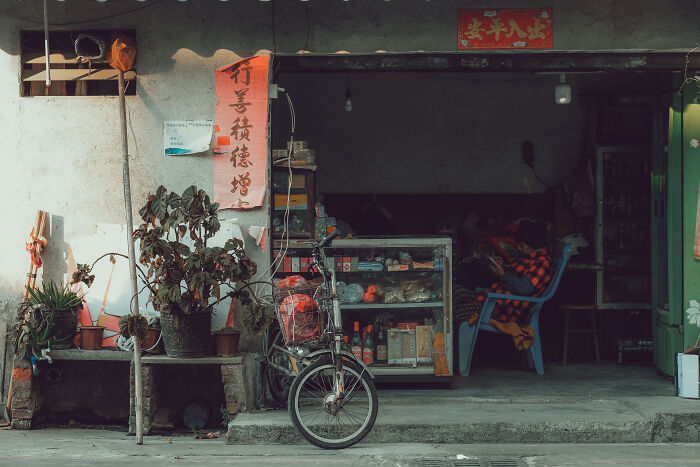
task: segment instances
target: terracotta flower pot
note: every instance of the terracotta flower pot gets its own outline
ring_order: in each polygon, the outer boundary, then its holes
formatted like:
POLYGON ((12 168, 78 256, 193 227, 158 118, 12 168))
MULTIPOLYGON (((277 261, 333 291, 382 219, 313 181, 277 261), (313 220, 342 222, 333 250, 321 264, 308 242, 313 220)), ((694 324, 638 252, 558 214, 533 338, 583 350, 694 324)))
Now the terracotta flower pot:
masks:
POLYGON ((187 315, 182 313, 174 314, 162 311, 160 319, 163 343, 164 343, 166 354, 172 358, 187 358, 202 357, 207 354, 208 342, 210 333, 211 313, 211 309, 199 313, 187 315))
POLYGON ((163 342, 161 338, 161 329, 157 328, 148 328, 147 334, 141 344, 142 350, 150 354, 159 354, 163 353, 163 342))
POLYGON ((216 347, 218 356, 232 356, 238 353, 239 350, 240 332, 231 328, 225 328, 214 333, 216 337, 216 347))
POLYGON ((105 328, 102 326, 80 326, 81 348, 85 350, 98 350, 102 349, 103 339, 103 333, 105 328))

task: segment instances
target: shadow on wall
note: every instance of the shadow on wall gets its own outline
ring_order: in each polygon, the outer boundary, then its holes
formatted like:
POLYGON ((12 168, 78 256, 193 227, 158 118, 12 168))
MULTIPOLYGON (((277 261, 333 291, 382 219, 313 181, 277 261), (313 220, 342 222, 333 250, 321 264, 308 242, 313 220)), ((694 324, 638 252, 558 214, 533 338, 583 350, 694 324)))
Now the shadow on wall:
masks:
MULTIPOLYGON (((65 275, 68 271, 68 266, 67 262, 68 254, 68 245, 65 240, 65 234, 64 230, 65 226, 64 217, 53 214, 49 214, 50 220, 44 234, 48 242, 41 254, 42 262, 42 267, 41 272, 42 276, 42 280, 52 280, 59 284, 66 280, 65 275)), ((39 285, 39 280, 36 284, 39 285)))

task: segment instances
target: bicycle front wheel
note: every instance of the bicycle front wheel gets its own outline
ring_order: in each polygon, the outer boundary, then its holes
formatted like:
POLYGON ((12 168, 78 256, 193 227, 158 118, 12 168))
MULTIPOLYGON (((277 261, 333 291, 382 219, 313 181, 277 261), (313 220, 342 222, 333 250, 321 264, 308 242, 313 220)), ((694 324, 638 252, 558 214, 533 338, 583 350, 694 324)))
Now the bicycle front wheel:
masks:
POLYGON ((312 444, 327 449, 339 449, 351 446, 363 439, 371 430, 375 422, 378 409, 378 399, 375 386, 368 373, 355 363, 347 360, 343 362, 345 392, 343 400, 332 404, 335 365, 327 360, 316 362, 305 368, 294 381, 290 389, 288 404, 291 420, 296 429, 312 444))

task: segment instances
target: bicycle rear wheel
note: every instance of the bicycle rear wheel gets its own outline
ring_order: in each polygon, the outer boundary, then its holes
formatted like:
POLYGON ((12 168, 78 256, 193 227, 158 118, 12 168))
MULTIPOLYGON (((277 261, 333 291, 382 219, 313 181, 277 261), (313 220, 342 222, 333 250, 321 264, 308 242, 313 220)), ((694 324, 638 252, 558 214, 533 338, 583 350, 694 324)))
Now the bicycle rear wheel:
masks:
MULTIPOLYGON (((266 365, 265 372, 270 393, 276 403, 283 405, 287 403, 290 388, 295 376, 291 376, 270 365, 266 365)), ((289 355, 274 346, 284 347, 284 343, 280 329, 278 328, 272 332, 274 333, 269 345, 267 360, 269 362, 288 369, 293 372, 293 368, 289 359, 289 355)))
POLYGON ((351 446, 363 439, 371 430, 376 420, 378 408, 378 399, 375 386, 369 374, 355 363, 347 360, 343 362, 345 392, 344 399, 336 406, 329 406, 328 401, 333 398, 333 379, 336 365, 326 360, 320 360, 306 367, 295 379, 290 389, 288 404, 291 420, 296 429, 312 444, 327 449, 339 449, 351 446))

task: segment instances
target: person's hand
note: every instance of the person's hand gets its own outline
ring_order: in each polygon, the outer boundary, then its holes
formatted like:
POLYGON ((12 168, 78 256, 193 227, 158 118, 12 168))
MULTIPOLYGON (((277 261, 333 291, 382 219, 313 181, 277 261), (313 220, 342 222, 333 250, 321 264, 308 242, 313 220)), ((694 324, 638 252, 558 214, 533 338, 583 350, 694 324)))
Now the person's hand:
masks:
POLYGON ((501 263, 497 261, 492 257, 489 257, 489 258, 491 262, 490 268, 493 273, 499 276, 503 276, 504 272, 505 272, 503 267, 501 263))

